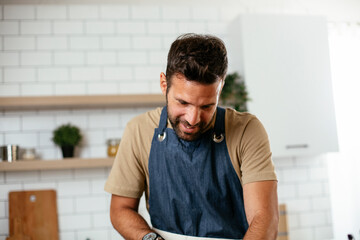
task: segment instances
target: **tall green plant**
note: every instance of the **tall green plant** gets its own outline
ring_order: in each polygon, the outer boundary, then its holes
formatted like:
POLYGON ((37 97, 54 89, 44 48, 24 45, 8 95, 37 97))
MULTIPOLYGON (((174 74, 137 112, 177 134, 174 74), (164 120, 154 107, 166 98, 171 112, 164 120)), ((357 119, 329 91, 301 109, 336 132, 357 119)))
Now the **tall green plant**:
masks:
POLYGON ((245 83, 242 77, 236 72, 233 73, 229 74, 228 74, 225 79, 225 84, 222 90, 221 96, 220 97, 222 104, 231 106, 236 110, 242 112, 246 112, 248 111, 246 103, 250 100, 246 87, 245 83))

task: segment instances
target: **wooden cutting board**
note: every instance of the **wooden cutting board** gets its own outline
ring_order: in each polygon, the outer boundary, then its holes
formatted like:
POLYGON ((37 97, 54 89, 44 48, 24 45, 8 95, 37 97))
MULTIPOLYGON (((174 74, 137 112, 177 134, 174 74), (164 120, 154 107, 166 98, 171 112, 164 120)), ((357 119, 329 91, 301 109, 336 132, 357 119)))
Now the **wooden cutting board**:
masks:
POLYGON ((56 198, 56 192, 53 190, 41 190, 39 191, 18 191, 9 193, 9 233, 10 239, 18 235, 23 235, 29 237, 34 240, 59 240, 58 227, 58 222, 56 198))

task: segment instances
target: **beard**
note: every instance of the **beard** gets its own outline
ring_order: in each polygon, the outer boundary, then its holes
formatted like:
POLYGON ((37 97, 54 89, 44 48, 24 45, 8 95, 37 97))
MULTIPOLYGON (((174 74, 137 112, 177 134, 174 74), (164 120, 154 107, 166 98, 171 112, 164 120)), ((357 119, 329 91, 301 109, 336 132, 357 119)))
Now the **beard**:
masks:
POLYGON ((204 131, 209 126, 212 121, 208 123, 201 121, 195 125, 193 125, 189 124, 186 120, 184 120, 179 117, 174 117, 170 114, 169 109, 167 106, 167 110, 168 118, 177 136, 181 139, 187 141, 194 141, 200 138, 204 131), (193 133, 189 133, 185 132, 180 129, 180 124, 191 127, 198 127, 198 131, 197 131, 193 133))

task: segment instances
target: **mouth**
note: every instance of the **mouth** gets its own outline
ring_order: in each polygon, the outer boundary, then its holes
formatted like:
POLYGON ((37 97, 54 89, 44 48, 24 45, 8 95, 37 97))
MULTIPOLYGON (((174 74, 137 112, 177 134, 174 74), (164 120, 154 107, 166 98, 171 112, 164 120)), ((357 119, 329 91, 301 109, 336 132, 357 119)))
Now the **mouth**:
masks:
POLYGON ((198 125, 192 126, 187 123, 183 122, 180 122, 181 127, 183 132, 186 134, 191 134, 196 133, 199 129, 198 125))

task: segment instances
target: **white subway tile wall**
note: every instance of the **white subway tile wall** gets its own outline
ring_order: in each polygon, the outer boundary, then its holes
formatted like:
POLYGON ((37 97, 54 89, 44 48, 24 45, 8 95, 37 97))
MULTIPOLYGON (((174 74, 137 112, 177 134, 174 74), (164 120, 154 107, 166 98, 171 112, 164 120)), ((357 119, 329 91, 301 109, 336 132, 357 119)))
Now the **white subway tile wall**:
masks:
POLYGON ((61 37, 47 36, 45 37, 38 37, 37 40, 37 49, 40 50, 66 50, 68 45, 67 42, 68 41, 66 37, 61 37))
MULTIPOLYGON (((187 5, 179 6, 166 6, 130 4, 102 4, 42 4, 0 5, 0 96, 78 95, 103 94, 160 93, 159 84, 159 74, 166 69, 166 57, 170 44, 179 34, 187 32, 210 33, 225 39, 227 26, 239 13, 257 12, 295 12, 291 9, 282 9, 281 5, 273 9, 268 6, 242 5, 235 8, 227 6, 206 8, 187 5)), ((58 170, 19 172, 0 172, 0 240, 5 240, 8 233, 8 192, 19 190, 56 189, 57 193, 58 210, 61 240, 105 240, 122 239, 111 226, 109 215, 110 196, 102 190, 110 169, 105 167, 96 169, 58 170)), ((106 139, 115 137, 120 138, 128 121, 138 114, 148 110, 144 108, 134 109, 55 110, 17 111, 0 111, 0 144, 17 144, 23 147, 35 147, 39 157, 48 160, 61 158, 61 152, 51 141, 53 129, 61 124, 70 122, 80 127, 85 137, 77 151, 80 157, 106 157, 106 139)), ((312 157, 274 159, 279 179, 279 203, 287 203, 291 239, 332 239, 331 211, 329 195, 326 156, 314 156, 312 157)), ((307 7, 295 6, 297 12, 307 13, 307 7)), ((141 204, 141 213, 145 212, 145 205, 141 204)))
POLYGON ((0 66, 6 67, 7 66, 16 66, 20 65, 20 60, 19 53, 15 52, 1 52, 0 55, 0 66))
POLYGON ((2 20, 2 22, 0 24, 0 31, 2 35, 18 35, 19 33, 19 22, 17 21, 8 21, 2 20))
POLYGON ((299 158, 288 158, 274 159, 275 164, 279 180, 278 194, 279 198, 279 202, 287 204, 288 219, 290 231, 290 240, 299 239, 332 239, 331 209, 330 202, 330 197, 328 189, 327 160, 325 155, 321 156, 311 156, 299 158), (330 233, 326 231, 327 229, 330 233))
POLYGON ((57 19, 55 20, 62 19, 66 19, 67 17, 67 7, 65 6, 61 6, 43 5, 38 5, 40 6, 36 6, 36 16, 38 20, 42 20, 57 19))
POLYGON ((21 20, 35 19, 35 8, 37 8, 33 5, 4 5, 3 8, 4 19, 8 19, 21 20))
POLYGON ((13 68, 9 68, 4 70, 4 78, 3 76, 4 82, 12 83, 17 82, 23 83, 30 82, 35 82, 36 80, 36 70, 32 68, 20 68, 17 67, 13 68))
POLYGON ((0 216, 1 218, 5 218, 7 214, 6 213, 6 203, 5 202, 1 202, 0 205, 0 216))
POLYGON ((4 50, 31 50, 35 49, 35 38, 33 37, 4 37, 3 42, 4 50))

